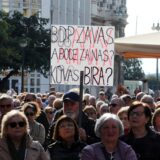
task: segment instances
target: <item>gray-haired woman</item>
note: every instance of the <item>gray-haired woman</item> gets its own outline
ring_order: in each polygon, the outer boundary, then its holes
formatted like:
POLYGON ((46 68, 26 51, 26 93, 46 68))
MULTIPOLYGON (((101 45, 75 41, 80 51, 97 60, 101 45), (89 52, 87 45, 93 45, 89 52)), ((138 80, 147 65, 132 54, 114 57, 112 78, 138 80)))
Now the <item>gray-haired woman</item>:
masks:
POLYGON ((136 155, 134 151, 130 146, 123 142, 119 140, 119 136, 123 134, 123 125, 121 121, 116 115, 110 113, 106 113, 100 117, 97 121, 95 127, 95 132, 98 137, 100 137, 101 141, 101 142, 93 144, 87 146, 82 150, 81 159, 82 160, 126 160, 137 160, 136 155))
POLYGON ((27 119, 25 115, 21 112, 17 110, 13 110, 4 115, 4 116, 2 120, 1 130, 0 145, 0 160, 47 160, 50 158, 49 157, 41 145, 38 141, 34 141, 30 138, 29 133, 29 127, 27 119))

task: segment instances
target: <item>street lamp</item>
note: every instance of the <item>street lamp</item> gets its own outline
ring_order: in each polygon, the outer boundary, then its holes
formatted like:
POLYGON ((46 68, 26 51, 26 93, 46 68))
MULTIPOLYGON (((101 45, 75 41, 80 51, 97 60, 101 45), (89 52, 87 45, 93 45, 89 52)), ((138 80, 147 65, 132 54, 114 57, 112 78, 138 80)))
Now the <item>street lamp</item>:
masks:
MULTIPOLYGON (((156 60, 156 76, 157 82, 159 79, 159 75, 158 77, 159 72, 158 67, 159 66, 158 57, 156 60)), ((152 29, 153 30, 159 31, 160 29, 160 24, 158 22, 156 26, 154 22, 153 24, 152 29)))
POLYGON ((24 53, 25 55, 24 49, 27 45, 27 41, 25 39, 21 40, 19 44, 22 50, 21 54, 22 52, 22 60, 21 73, 21 93, 25 92, 24 91, 24 63, 25 57, 24 53))

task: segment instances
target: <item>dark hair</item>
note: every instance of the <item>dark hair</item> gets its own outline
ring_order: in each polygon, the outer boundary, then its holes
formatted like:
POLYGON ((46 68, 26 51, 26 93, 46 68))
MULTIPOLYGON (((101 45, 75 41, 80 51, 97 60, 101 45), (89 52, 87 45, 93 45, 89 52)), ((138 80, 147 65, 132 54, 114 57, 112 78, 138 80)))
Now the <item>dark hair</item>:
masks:
POLYGON ((21 109, 24 113, 28 108, 31 108, 35 114, 37 118, 39 116, 41 111, 37 102, 35 102, 31 101, 33 102, 24 103, 24 104, 21 109))
POLYGON ((56 140, 63 141, 63 138, 60 136, 59 131, 59 127, 61 123, 65 121, 70 122, 72 122, 74 124, 75 132, 74 138, 76 141, 79 140, 79 129, 76 122, 71 118, 65 115, 62 115, 57 121, 55 125, 55 127, 53 135, 53 139, 56 140))
POLYGON ((130 113, 135 109, 138 107, 143 107, 144 109, 144 113, 146 118, 149 118, 149 120, 147 124, 146 125, 147 128, 150 124, 152 116, 152 113, 150 108, 148 104, 138 101, 134 101, 130 106, 128 110, 128 118, 129 120, 130 113))
POLYGON ((158 108, 158 110, 157 108, 153 114, 151 122, 155 129, 156 129, 156 121, 155 123, 156 118, 160 113, 160 108, 158 108))

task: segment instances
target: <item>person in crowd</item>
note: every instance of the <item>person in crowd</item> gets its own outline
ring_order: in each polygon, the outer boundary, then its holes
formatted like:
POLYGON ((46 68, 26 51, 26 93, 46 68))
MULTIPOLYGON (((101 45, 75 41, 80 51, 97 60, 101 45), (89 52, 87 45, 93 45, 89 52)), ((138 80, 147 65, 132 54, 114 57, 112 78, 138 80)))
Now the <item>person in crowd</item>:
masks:
POLYGON ((151 118, 152 117, 151 110, 147 104, 139 101, 136 101, 132 103, 128 110, 128 117, 130 125, 130 131, 127 135, 123 135, 121 138, 123 141, 132 146, 132 147, 136 153, 138 160, 156 160, 160 159, 160 154, 159 150, 160 146, 160 135, 159 135, 150 128, 150 124, 151 118))
POLYGON ((98 119, 100 116, 100 106, 106 102, 99 100, 96 102, 97 117, 98 119))
POLYGON ((55 116, 53 124, 50 127, 47 138, 46 144, 50 144, 48 143, 52 142, 52 137, 56 120, 62 115, 66 115, 71 118, 75 120, 79 126, 80 132, 80 136, 81 140, 85 141, 85 142, 89 143, 89 144, 97 141, 97 137, 95 136, 94 129, 95 121, 91 119, 88 118, 84 113, 84 112, 79 113, 79 98, 80 100, 79 94, 75 91, 70 91, 66 93, 65 93, 63 97, 63 108, 61 110, 57 111, 55 116))
POLYGON ((0 120, 0 124, 3 117, 5 114, 13 109, 14 109, 14 105, 13 98, 10 96, 6 94, 2 94, 0 97, 0 114, 1 112, 0 120))
POLYGON ((100 111, 100 116, 101 116, 105 113, 109 113, 110 112, 109 107, 107 103, 103 103, 100 107, 99 113, 100 111))
POLYGON ((53 160, 79 160, 81 151, 84 147, 86 144, 80 141, 79 138, 79 129, 75 121, 71 118, 66 115, 62 115, 56 122, 54 131, 53 138, 55 142, 52 144, 48 146, 48 151, 50 155, 50 159, 53 160))
POLYGON ((43 110, 46 106, 44 105, 46 104, 42 102, 42 98, 41 97, 37 97, 36 101, 39 105, 40 109, 43 110))
POLYGON ((56 92, 56 98, 60 98, 60 100, 63 96, 63 93, 61 92, 56 92))
POLYGON ((33 93, 27 93, 24 98, 24 102, 26 103, 27 102, 36 101, 37 98, 35 94, 33 93))
POLYGON ((140 101, 148 104, 152 112, 154 112, 155 108, 156 105, 154 100, 152 96, 150 95, 144 95, 141 99, 140 101))
POLYGON ((56 98, 56 96, 54 95, 50 95, 48 98, 48 106, 49 106, 53 107, 53 103, 56 98))
POLYGON ((62 99, 60 98, 56 98, 53 103, 53 107, 57 110, 58 110, 62 109, 63 105, 62 99))
POLYGON ((85 103, 85 105, 89 105, 89 100, 90 94, 89 93, 85 93, 83 96, 83 100, 85 103))
POLYGON ((100 91, 98 97, 98 101, 103 101, 105 103, 109 104, 109 102, 106 96, 104 91, 100 91))
POLYGON ((113 98, 113 100, 112 98, 109 106, 110 108, 110 112, 114 114, 118 114, 117 113, 122 106, 124 106, 124 103, 122 99, 120 98, 113 98))
POLYGON ((0 143, 0 160, 45 160, 49 160, 49 157, 41 145, 38 141, 33 141, 31 137, 29 135, 29 126, 28 121, 26 117, 23 113, 18 110, 13 110, 4 115, 4 116, 2 120, 1 130, 0 143))
POLYGON ((28 120, 29 124, 30 134, 33 139, 33 140, 37 140, 38 141, 42 144, 44 143, 45 139, 45 130, 44 126, 40 123, 39 123, 35 120, 36 118, 40 113, 40 108, 39 108, 37 103, 35 102, 28 102, 30 103, 26 103, 22 106, 22 110, 26 116, 28 120))
POLYGON ((123 101, 124 102, 124 106, 130 106, 132 102, 132 99, 130 95, 128 94, 124 94, 121 96, 120 97, 123 101))
POLYGON ((48 125, 52 125, 51 124, 54 118, 56 111, 56 109, 52 107, 48 106, 46 107, 45 107, 44 111, 46 115, 48 121, 48 125))
POLYGON ((92 95, 90 95, 89 100, 89 105, 91 105, 95 107, 96 109, 96 97, 92 95))
POLYGON ((86 105, 84 109, 83 110, 83 111, 87 116, 95 121, 96 121, 97 117, 97 112, 95 108, 91 105, 86 105))
POLYGON ((131 146, 128 145, 120 140, 119 139, 119 135, 120 137, 123 133, 123 125, 121 121, 118 117, 117 115, 109 113, 105 113, 96 121, 95 130, 97 137, 100 137, 101 141, 100 142, 89 145, 88 145, 82 150, 81 155, 81 160, 137 160, 136 155, 134 151, 131 146))
POLYGON ((136 100, 139 101, 140 101, 143 96, 146 95, 144 92, 138 92, 136 95, 136 100))
POLYGON ((160 108, 158 108, 158 110, 157 108, 153 114, 151 122, 152 126, 154 130, 155 131, 159 133, 160 133, 160 108))
POLYGON ((128 134, 128 133, 130 129, 130 125, 128 119, 128 112, 129 106, 127 106, 120 108, 120 109, 117 114, 121 121, 122 121, 124 128, 124 134, 128 134))

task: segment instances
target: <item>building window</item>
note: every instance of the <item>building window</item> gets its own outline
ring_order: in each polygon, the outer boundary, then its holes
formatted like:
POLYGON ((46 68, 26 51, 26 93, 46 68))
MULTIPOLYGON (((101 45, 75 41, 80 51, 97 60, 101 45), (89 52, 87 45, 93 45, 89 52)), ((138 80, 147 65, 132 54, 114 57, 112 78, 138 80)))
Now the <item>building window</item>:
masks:
POLYGON ((36 91, 38 94, 40 92, 40 88, 37 88, 36 91))
POLYGON ((30 74, 31 77, 35 77, 35 74, 30 74))
POLYGON ((37 79, 37 86, 40 86, 40 79, 37 79))
POLYGON ((30 88, 30 92, 33 93, 34 93, 35 89, 34 88, 30 88))
POLYGON ((34 80, 32 77, 30 80, 30 85, 33 86, 35 85, 34 80))

